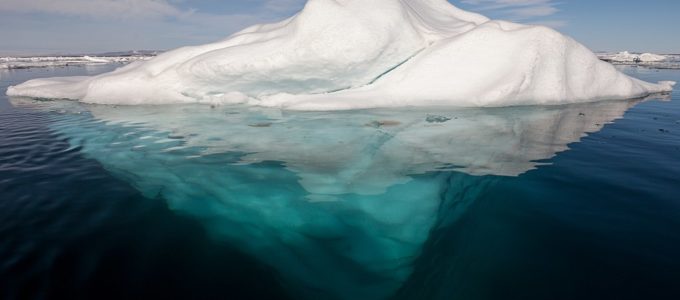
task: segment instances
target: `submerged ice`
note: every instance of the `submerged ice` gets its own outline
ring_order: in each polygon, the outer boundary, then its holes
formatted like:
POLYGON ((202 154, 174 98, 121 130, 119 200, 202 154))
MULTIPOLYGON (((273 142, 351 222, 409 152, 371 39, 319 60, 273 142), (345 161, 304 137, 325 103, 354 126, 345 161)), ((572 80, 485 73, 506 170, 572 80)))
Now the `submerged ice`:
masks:
POLYGON ((84 105, 70 101, 36 101, 20 97, 10 99, 14 105, 26 105, 58 112, 52 129, 117 176, 129 182, 147 196, 164 198, 171 210, 199 219, 215 238, 228 242, 276 269, 287 288, 301 299, 386 299, 408 279, 430 233, 441 223, 455 221, 495 177, 486 175, 516 176, 533 169, 588 133, 598 131, 602 125, 622 116, 637 101, 618 101, 547 107, 479 108, 457 109, 389 109, 333 112, 299 112, 239 105, 213 108, 201 105, 155 106, 120 106, 84 105))
POLYGON ((253 26, 235 34, 223 41, 205 45, 182 48, 165 53, 147 62, 138 62, 109 73, 91 77, 36 79, 8 89, 8 94, 15 96, 76 99, 92 103, 108 104, 241 103, 290 109, 323 110, 405 106, 503 106, 527 104, 552 104, 633 98, 671 90, 673 82, 648 83, 626 76, 607 63, 601 61, 583 45, 549 28, 490 20, 483 16, 458 9, 444 0, 309 0, 301 12, 279 23, 253 26))

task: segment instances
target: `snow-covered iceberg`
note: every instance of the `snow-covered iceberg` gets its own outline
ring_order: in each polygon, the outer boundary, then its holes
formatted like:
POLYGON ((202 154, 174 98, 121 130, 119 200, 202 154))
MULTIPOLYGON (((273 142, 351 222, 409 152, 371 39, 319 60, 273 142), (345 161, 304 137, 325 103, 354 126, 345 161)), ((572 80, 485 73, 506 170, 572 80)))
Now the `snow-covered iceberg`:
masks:
POLYGON ((584 102, 606 99, 624 99, 671 91, 674 82, 648 83, 626 76, 607 63, 601 61, 588 49, 574 40, 546 27, 521 25, 502 21, 494 21, 480 15, 460 10, 444 0, 309 0, 301 12, 279 23, 253 26, 233 35, 226 40, 206 45, 182 48, 165 53, 147 62, 137 62, 110 73, 92 77, 37 79, 8 89, 8 96, 78 99, 85 102, 107 104, 236 103, 293 109, 322 110, 404 106, 498 106, 584 102))

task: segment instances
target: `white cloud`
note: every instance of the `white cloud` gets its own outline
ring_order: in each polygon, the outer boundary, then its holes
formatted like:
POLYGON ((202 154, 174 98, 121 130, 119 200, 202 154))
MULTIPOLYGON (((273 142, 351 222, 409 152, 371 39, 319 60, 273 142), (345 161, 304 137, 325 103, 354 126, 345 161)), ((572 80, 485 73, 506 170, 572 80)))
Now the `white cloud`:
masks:
POLYGON ((512 20, 518 21, 541 17, 545 17, 553 15, 560 11, 557 7, 558 4, 552 0, 462 0, 461 2, 466 4, 478 6, 478 9, 484 11, 495 11, 500 13, 512 20))
POLYGON ((307 0, 268 0, 264 3, 263 7, 267 10, 274 12, 291 12, 291 10, 296 10, 300 8, 307 0))
POLYGON ((568 26, 568 22, 563 20, 543 20, 539 21, 530 23, 534 25, 540 25, 555 28, 560 28, 568 26))
POLYGON ((281 20, 298 11, 307 0, 239 0, 247 3, 233 1, 199 3, 187 0, 0 0, 0 28, 11 30, 0 30, 0 53, 46 54, 51 53, 92 53, 136 49, 170 49, 185 45, 202 44, 219 40, 250 25, 281 20), (193 4, 204 4, 201 9, 194 9, 193 4), (219 12, 210 9, 213 3, 215 8, 219 8, 219 12))
POLYGON ((2 0, 0 3, 0 12, 19 13, 43 13, 76 16, 118 18, 150 18, 173 17, 180 16, 189 12, 185 12, 165 0, 55 0, 2 0))

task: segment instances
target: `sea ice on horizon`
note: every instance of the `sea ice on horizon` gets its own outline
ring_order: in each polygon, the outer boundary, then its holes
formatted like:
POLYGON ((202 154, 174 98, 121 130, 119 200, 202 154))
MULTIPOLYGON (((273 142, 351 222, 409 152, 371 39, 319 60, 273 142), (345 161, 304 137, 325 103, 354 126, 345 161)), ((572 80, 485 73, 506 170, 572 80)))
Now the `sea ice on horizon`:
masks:
POLYGON ((668 57, 664 55, 655 54, 651 53, 643 53, 639 54, 633 53, 626 51, 615 53, 603 53, 599 55, 600 59, 616 62, 660 62, 668 59, 668 57))
POLYGON ((141 60, 147 60, 153 57, 150 55, 122 55, 116 56, 112 55, 100 56, 76 56, 71 55, 67 56, 46 56, 24 57, 0 57, 0 70, 5 69, 27 69, 32 68, 55 67, 88 65, 109 64, 116 63, 125 64, 141 60))
POLYGON ((101 104, 237 103, 302 110, 329 110, 405 106, 477 106, 544 105, 634 98, 671 90, 675 82, 646 83, 623 74, 579 43, 549 28, 490 20, 483 16, 461 10, 444 0, 309 0, 301 12, 279 23, 252 26, 222 41, 205 45, 180 48, 163 54, 147 62, 137 62, 108 73, 92 77, 35 79, 8 89, 7 94, 13 96, 72 99, 101 104))
POLYGON ((596 55, 602 60, 617 65, 632 65, 658 69, 680 69, 680 55, 676 54, 665 54, 643 53, 634 53, 627 51, 613 53, 601 52, 596 55))

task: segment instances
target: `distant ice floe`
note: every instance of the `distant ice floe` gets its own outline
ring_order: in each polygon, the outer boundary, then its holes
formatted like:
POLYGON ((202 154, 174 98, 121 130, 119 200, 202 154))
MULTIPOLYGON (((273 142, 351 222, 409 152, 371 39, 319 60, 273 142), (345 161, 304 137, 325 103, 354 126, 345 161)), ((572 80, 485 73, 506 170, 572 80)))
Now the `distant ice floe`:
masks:
POLYGON ((597 54, 600 59, 617 65, 636 65, 653 68, 666 69, 680 69, 680 54, 664 54, 642 53, 632 53, 624 50, 623 52, 613 53, 602 52, 597 54))
POLYGON ((137 61, 142 61, 151 59, 154 56, 148 55, 127 55, 123 56, 49 56, 27 57, 0 57, 0 69, 26 69, 33 68, 54 67, 77 66, 83 65, 106 64, 118 63, 125 64, 137 61))
POLYGON ((89 103, 130 105, 183 103, 244 104, 296 110, 340 110, 385 107, 428 106, 489 107, 521 105, 548 105, 605 100, 629 99, 672 90, 674 82, 646 83, 623 74, 610 64, 602 61, 583 45, 547 27, 523 25, 489 19, 481 15, 461 10, 444 0, 310 0, 299 14, 278 23, 252 26, 220 42, 170 51, 146 62, 134 63, 109 73, 92 77, 36 79, 8 88, 7 95, 29 97, 74 99, 89 103))

